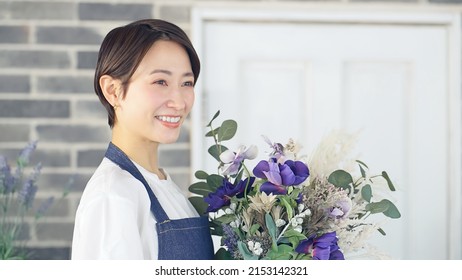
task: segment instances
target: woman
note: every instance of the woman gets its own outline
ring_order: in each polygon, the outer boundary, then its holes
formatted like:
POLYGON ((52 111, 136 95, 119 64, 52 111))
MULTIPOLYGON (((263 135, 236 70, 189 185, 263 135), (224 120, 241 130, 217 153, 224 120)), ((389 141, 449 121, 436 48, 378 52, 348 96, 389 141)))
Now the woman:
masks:
POLYGON ((85 188, 76 215, 71 259, 213 259, 213 249, 207 217, 200 217, 181 190, 174 184, 167 172, 158 166, 158 145, 175 142, 179 136, 181 126, 189 113, 194 102, 194 87, 200 71, 200 61, 187 35, 176 25, 161 20, 150 19, 137 21, 110 31, 104 39, 100 49, 94 80, 95 91, 108 113, 108 122, 112 130, 112 139, 104 158, 85 188))

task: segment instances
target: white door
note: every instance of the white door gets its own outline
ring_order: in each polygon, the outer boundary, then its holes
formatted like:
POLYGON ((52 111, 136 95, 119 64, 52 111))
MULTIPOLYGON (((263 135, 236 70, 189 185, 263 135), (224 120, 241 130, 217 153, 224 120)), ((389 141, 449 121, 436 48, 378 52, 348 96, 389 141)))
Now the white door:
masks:
MULTIPOLYGON (((222 119, 231 118, 239 123, 238 134, 230 149, 239 144, 258 144, 261 158, 266 147, 260 135, 265 135, 274 141, 285 143, 290 136, 303 144, 305 153, 309 153, 331 129, 341 128, 351 132, 361 131, 357 148, 362 160, 375 172, 388 171, 398 190, 394 195, 403 218, 383 224, 387 237, 378 236, 371 241, 381 250, 395 259, 445 259, 460 256, 460 199, 450 199, 451 195, 460 195, 460 185, 454 186, 454 175, 458 178, 459 154, 450 154, 461 149, 451 144, 461 127, 454 131, 452 118, 459 115, 451 104, 449 50, 450 34, 446 25, 378 24, 371 22, 332 22, 288 21, 258 22, 221 19, 206 21, 200 26, 200 53, 203 65, 199 111, 194 112, 201 126, 219 109, 222 113, 222 119), (459 211, 454 219, 453 210, 459 211)), ((193 142, 197 143, 193 156, 195 169, 216 170, 215 163, 202 156, 210 143, 203 143, 203 130, 195 126, 193 142)))

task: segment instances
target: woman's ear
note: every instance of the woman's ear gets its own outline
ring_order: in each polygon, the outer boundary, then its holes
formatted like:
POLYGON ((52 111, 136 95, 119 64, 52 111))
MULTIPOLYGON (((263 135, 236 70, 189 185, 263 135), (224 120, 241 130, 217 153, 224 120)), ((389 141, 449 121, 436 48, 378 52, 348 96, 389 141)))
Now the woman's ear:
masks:
POLYGON ((118 107, 119 105, 119 98, 121 98, 121 82, 119 79, 115 79, 112 77, 108 75, 104 75, 100 77, 99 82, 100 86, 105 97, 108 102, 114 107, 118 107))

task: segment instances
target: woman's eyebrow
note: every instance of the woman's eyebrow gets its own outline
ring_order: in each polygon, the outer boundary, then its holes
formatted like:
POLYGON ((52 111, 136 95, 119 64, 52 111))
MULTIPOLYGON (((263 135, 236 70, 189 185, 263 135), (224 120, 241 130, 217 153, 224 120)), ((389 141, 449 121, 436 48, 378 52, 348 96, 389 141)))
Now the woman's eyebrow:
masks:
MULTIPOLYGON (((150 75, 158 73, 164 73, 162 74, 172 75, 173 73, 171 71, 162 69, 156 69, 152 71, 151 70, 150 75)), ((181 76, 185 77, 194 76, 193 72, 186 72, 181 76)))

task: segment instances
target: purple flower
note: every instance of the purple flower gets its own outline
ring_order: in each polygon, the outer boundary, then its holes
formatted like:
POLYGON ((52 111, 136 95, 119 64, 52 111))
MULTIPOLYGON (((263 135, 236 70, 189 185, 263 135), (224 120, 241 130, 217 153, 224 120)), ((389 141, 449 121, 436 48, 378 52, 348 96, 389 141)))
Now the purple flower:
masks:
POLYGON ((30 208, 35 197, 38 188, 37 187, 34 181, 29 179, 24 183, 23 187, 19 193, 18 192, 18 197, 20 201, 26 208, 30 208))
POLYGON ((224 206, 230 205, 230 199, 235 196, 239 198, 243 197, 245 192, 249 192, 252 185, 254 183, 255 177, 250 177, 240 181, 235 185, 231 183, 226 179, 223 179, 223 184, 213 193, 209 193, 207 197, 204 198, 204 201, 209 204, 208 209, 207 207, 207 212, 214 212, 218 210, 224 206))
POLYGON ((326 211, 328 211, 328 215, 333 218, 343 219, 347 218, 350 212, 352 207, 352 203, 350 199, 348 198, 342 198, 335 202, 335 205, 331 208, 326 211))
POLYGON ((7 160, 4 156, 0 156, 0 180, 4 180, 0 182, 1 185, 3 185, 3 189, 0 190, 1 193, 7 194, 13 191, 16 181, 15 177, 11 174, 11 170, 9 164, 8 166, 7 160))
POLYGON ((260 190, 268 194, 272 193, 275 194, 286 194, 287 192, 286 186, 300 185, 309 176, 309 172, 308 168, 304 163, 300 161, 296 161, 288 160, 282 164, 278 163, 273 159, 269 161, 260 161, 253 170, 254 175, 259 178, 268 180, 261 185, 260 190))
POLYGON ((18 164, 22 167, 23 167, 29 163, 30 155, 35 151, 37 144, 38 141, 33 141, 29 143, 28 144, 21 152, 18 158, 18 164))
POLYGON ((341 252, 337 243, 338 239, 335 232, 326 233, 316 238, 314 234, 307 239, 301 241, 295 250, 298 253, 307 254, 311 254, 314 260, 344 260, 344 256, 342 252, 341 252))
POLYGON ((220 159, 224 164, 222 171, 223 175, 234 175, 238 173, 241 164, 243 160, 248 159, 252 159, 256 158, 258 151, 257 146, 252 145, 248 148, 241 146, 239 147, 237 152, 233 152, 228 150, 220 154, 220 159))

